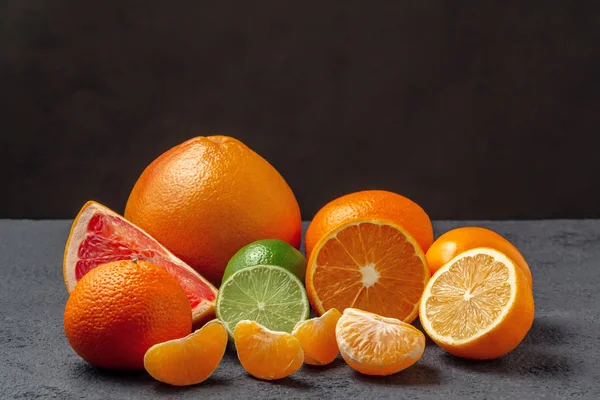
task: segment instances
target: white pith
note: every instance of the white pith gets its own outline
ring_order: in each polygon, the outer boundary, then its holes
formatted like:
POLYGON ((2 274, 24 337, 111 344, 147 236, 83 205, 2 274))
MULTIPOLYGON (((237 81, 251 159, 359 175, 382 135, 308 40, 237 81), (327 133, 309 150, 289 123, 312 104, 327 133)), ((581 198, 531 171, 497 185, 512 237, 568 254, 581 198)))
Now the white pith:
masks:
MULTIPOLYGON (((477 248, 459 254, 439 269, 430 280, 426 286, 422 297, 419 312, 420 318, 424 329, 428 332, 435 332, 435 340, 452 345, 459 345, 468 343, 486 334, 495 328, 499 322, 505 318, 514 303, 516 295, 516 267, 512 260, 496 250, 485 248, 477 248), (428 319, 426 311, 427 305, 427 300, 431 295, 431 290, 438 278, 448 271, 457 261, 463 258, 475 256, 479 254, 484 254, 503 264, 507 267, 508 275, 507 283, 511 286, 510 296, 506 304, 493 322, 486 327, 477 331, 477 333, 464 339, 456 339, 451 336, 439 334, 433 327, 431 321, 428 319)), ((463 299, 468 300, 474 296, 466 291, 463 299)))
POLYGON ((75 271, 75 266, 78 260, 77 254, 80 244, 85 237, 89 221, 96 212, 98 207, 94 204, 92 204, 84 210, 74 222, 75 226, 69 240, 64 262, 65 264, 65 277, 69 292, 72 290, 77 282, 75 271))
POLYGON ((359 268, 362 276, 362 282, 364 287, 367 288, 371 287, 379 281, 379 272, 375 269, 376 265, 374 263, 370 263, 369 265, 363 266, 359 268))

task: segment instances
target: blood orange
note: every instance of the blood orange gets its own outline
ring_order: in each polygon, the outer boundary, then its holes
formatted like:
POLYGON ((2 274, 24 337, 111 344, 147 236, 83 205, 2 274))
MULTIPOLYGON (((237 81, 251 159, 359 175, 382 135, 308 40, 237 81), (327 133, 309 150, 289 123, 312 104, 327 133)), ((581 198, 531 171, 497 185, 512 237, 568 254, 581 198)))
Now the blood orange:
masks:
POLYGON ((192 308, 192 316, 195 324, 200 324, 214 317, 214 308, 217 289, 199 274, 163 246, 148 234, 105 206, 89 200, 82 208, 73 223, 65 249, 63 265, 63 273, 67 290, 71 292, 79 280, 92 269, 98 266, 112 261, 137 259, 148 261, 163 268, 176 278, 186 293, 192 308))

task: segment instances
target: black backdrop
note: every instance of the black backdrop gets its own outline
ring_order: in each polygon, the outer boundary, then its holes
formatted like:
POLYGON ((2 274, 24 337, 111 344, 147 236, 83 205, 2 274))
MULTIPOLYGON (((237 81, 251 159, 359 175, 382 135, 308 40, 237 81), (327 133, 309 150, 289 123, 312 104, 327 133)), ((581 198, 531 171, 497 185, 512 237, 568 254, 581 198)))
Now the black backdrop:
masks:
POLYGON ((282 173, 296 194, 306 220, 322 205, 340 194, 367 188, 384 188, 404 194, 421 203, 433 218, 466 219, 600 217, 600 194, 598 190, 598 136, 600 124, 600 1, 280 1, 164 1, 3 0, 0 4, 0 85, 1 175, 0 218, 72 218, 85 201, 92 198, 122 212, 130 189, 145 166, 161 152, 193 136, 220 132, 238 137, 270 161, 282 173))

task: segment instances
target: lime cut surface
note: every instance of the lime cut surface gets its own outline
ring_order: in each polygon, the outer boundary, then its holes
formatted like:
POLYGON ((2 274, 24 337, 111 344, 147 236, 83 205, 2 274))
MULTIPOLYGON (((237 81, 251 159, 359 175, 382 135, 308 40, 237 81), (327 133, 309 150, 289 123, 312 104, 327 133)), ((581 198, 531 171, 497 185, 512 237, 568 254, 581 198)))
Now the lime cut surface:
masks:
POLYGON ((236 324, 241 320, 253 320, 274 331, 282 331, 291 333, 297 323, 309 317, 310 308, 305 289, 301 281, 292 273, 281 267, 266 265, 259 265, 241 269, 229 277, 220 287, 216 305, 216 315, 223 324, 232 339, 236 324))

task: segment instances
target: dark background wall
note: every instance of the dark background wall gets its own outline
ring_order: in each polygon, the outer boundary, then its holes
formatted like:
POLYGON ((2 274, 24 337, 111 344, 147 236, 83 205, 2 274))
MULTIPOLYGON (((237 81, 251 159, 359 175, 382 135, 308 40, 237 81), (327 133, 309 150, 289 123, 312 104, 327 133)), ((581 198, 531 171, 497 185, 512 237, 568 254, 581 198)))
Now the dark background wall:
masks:
POLYGON ((598 152, 600 119, 600 1, 279 1, 153 1, 7 0, 0 2, 0 188, 0 218, 72 218, 85 201, 92 198, 122 212, 130 189, 144 167, 160 153, 193 136, 222 132, 239 138, 270 161, 285 177, 296 194, 306 220, 324 203, 339 195, 366 188, 384 188, 407 195, 421 204, 433 218, 523 218, 600 217, 598 152))

